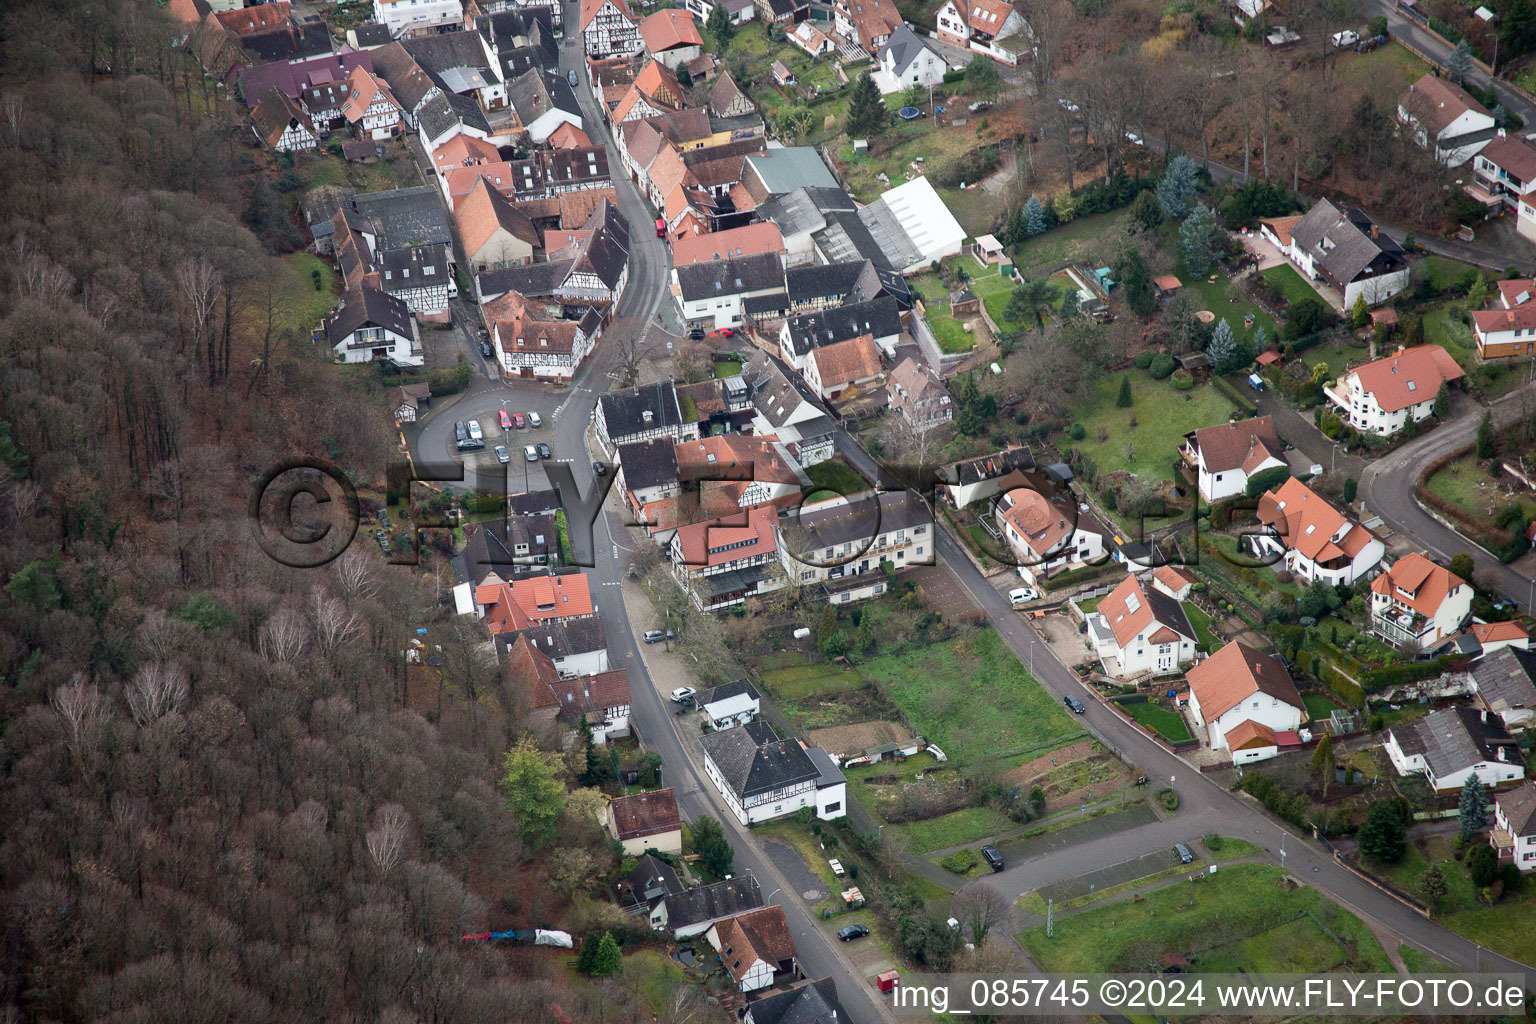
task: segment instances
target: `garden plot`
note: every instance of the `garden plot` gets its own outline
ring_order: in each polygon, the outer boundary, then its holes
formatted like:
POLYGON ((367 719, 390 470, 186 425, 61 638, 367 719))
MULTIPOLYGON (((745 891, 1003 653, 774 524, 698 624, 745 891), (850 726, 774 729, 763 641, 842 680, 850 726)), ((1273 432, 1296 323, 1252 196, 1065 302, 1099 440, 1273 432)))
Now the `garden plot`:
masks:
POLYGON ((1041 756, 1008 771, 1002 777, 1004 783, 1027 794, 1032 787, 1040 785, 1046 794, 1046 814, 1092 802, 1124 789, 1132 779, 1131 774, 1115 756, 1103 750, 1095 740, 1082 740, 1041 756))

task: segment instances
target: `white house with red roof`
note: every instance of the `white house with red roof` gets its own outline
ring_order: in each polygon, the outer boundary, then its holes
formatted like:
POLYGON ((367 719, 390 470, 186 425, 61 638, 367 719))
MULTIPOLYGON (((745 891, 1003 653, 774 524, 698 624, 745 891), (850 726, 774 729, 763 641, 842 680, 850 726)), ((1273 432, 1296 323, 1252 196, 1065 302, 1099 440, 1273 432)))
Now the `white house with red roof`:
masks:
POLYGON ((1178 673, 1180 665, 1194 661, 1197 637, 1180 602, 1156 585, 1148 586, 1136 575, 1128 575, 1113 591, 1100 600, 1096 610, 1087 616, 1088 634, 1106 674, 1119 679, 1132 679, 1146 674, 1163 675, 1178 673))
POLYGON ((1353 584, 1363 578, 1377 566, 1385 553, 1385 545, 1376 535, 1297 478, 1289 478, 1278 488, 1265 492, 1260 498, 1256 516, 1274 532, 1251 535, 1259 551, 1278 555, 1281 559, 1271 567, 1285 569, 1310 581, 1321 581, 1330 585, 1353 584))
POLYGON ((1395 434, 1412 422, 1422 421, 1431 415, 1433 405, 1442 385, 1462 378, 1466 373, 1440 345, 1420 345, 1357 367, 1323 389, 1325 395, 1339 408, 1342 419, 1355 430, 1385 436, 1395 434))
POLYGON ((358 66, 350 70, 346 83, 346 98, 339 110, 350 127, 361 137, 376 141, 389 139, 399 135, 402 131, 403 109, 385 84, 365 68, 358 66))
POLYGON ((1431 148, 1437 160, 1448 167, 1458 166, 1472 157, 1495 135, 1495 120, 1486 108, 1462 88, 1437 74, 1426 73, 1399 97, 1397 113, 1399 122, 1411 126, 1415 142, 1422 148, 1431 148))
POLYGON ((598 59, 631 54, 643 48, 637 20, 623 0, 582 0, 579 18, 579 27, 587 57, 598 59))
POLYGON ((646 50, 652 57, 673 71, 702 54, 702 38, 690 14, 684 10, 672 8, 658 11, 640 21, 638 29, 646 50))
POLYGON ((1536 300, 1536 278, 1497 281, 1498 296, 1494 301, 1494 308, 1472 311, 1473 331, 1480 357, 1492 359, 1536 354, 1536 300))
POLYGON ((1510 135, 1500 128, 1494 138, 1479 151, 1473 161, 1475 182, 1486 192, 1489 199, 1517 213, 1516 229, 1522 235, 1536 242, 1536 157, 1536 146, 1517 135, 1510 135))
POLYGON ((618 798, 609 802, 603 813, 604 823, 610 835, 622 845, 625 856, 639 857, 648 849, 677 856, 682 853, 680 816, 674 789, 666 788, 618 798))
POLYGON ((778 509, 769 506, 755 508, 719 519, 687 524, 678 528, 672 538, 669 551, 675 576, 700 610, 711 611, 746 602, 746 598, 779 589, 788 584, 777 569, 778 553, 776 528, 778 509))
POLYGON ((1256 474, 1287 466, 1283 447, 1270 416, 1264 416, 1200 429, 1187 434, 1179 452, 1186 464, 1196 473, 1199 492, 1210 503, 1245 495, 1248 480, 1256 474))
POLYGON ((1238 641, 1233 641, 1190 669, 1187 674, 1190 696, 1189 708, 1213 750, 1229 749, 1230 741, 1241 739, 1246 743, 1255 735, 1264 736, 1260 727, 1274 733, 1298 729, 1307 716, 1302 698, 1284 666, 1277 658, 1261 653, 1238 641))
POLYGON ((525 630, 537 624, 549 622, 560 623, 595 614, 587 575, 579 572, 554 575, 523 575, 509 582, 492 572, 474 589, 473 600, 476 610, 492 634, 525 630))
POLYGON ((1371 620, 1373 632, 1389 643, 1415 652, 1433 650, 1443 642, 1459 633, 1470 617, 1473 594, 1470 584, 1416 552, 1412 552, 1398 560, 1371 583, 1371 620))
POLYGON ((1015 488, 1001 495, 997 503, 997 519, 1005 541, 1016 558, 1019 575, 1029 583, 1102 559, 1104 553, 1104 529, 1096 520, 1078 510, 1070 493, 1057 491, 1050 498, 1033 488, 1015 488))
POLYGON ((975 51, 1010 66, 1017 66, 1021 58, 1032 51, 1032 31, 1022 15, 1006 0, 947 0, 936 12, 936 37, 945 42, 975 51))

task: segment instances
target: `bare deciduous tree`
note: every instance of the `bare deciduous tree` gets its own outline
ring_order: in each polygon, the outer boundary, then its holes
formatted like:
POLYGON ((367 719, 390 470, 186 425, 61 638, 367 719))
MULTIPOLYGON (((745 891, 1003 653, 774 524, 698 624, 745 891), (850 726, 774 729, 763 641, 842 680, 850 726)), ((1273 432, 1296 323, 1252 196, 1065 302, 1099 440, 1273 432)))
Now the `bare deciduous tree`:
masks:
POLYGON ((78 769, 83 770, 88 759, 97 746, 109 715, 96 684, 87 682, 84 674, 77 674, 71 682, 56 689, 50 702, 64 724, 66 744, 78 769))
POLYGON ((273 662, 293 662, 302 654, 309 640, 309 629, 302 616, 290 608, 282 608, 269 617, 262 625, 259 635, 259 647, 264 657, 273 662))
POLYGON ((402 858, 411 818, 401 805, 391 802, 380 808, 376 816, 376 827, 366 833, 367 849, 381 875, 387 876, 391 874, 402 858))
POLYGON ((370 599, 378 592, 379 580, 373 560, 361 547, 355 545, 348 548, 335 562, 335 574, 344 594, 349 601, 370 599))
POLYGON ((980 881, 969 884, 955 896, 950 911, 961 923, 962 929, 972 942, 980 946, 993 926, 1003 921, 1008 913, 1009 903, 990 883, 980 881))
POLYGON ((137 671, 125 694, 130 711, 135 721, 141 728, 149 726, 167 716, 180 711, 187 700, 189 689, 185 670, 178 664, 157 661, 144 664, 137 671))
POLYGON ((310 610, 312 623, 317 643, 325 657, 332 658, 340 648, 354 640, 361 630, 360 619, 341 600, 330 596, 317 587, 310 594, 310 610))

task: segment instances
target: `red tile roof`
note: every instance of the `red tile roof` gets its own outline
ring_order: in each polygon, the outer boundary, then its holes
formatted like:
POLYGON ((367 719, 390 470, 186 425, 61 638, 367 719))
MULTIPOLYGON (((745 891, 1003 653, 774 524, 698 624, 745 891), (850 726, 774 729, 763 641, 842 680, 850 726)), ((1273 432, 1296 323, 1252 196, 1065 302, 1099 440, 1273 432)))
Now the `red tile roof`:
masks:
POLYGON ((881 356, 871 334, 861 336, 815 349, 811 352, 811 359, 815 361, 819 378, 824 389, 877 377, 883 372, 881 356))
POLYGON ((557 149, 586 147, 592 145, 591 140, 583 130, 570 122, 564 122, 550 135, 547 141, 551 148, 557 149))
POLYGON ((592 615, 594 610, 587 576, 583 572, 561 575, 525 576, 508 583, 491 576, 476 588, 475 599, 478 604, 490 606, 485 617, 492 634, 525 629, 539 621, 592 615))
POLYGON ((777 435, 751 435, 729 434, 678 443, 674 449, 680 479, 686 482, 712 477, 761 481, 769 483, 801 484, 801 475, 792 464, 777 435))
POLYGON ((1528 302, 1511 309, 1498 308, 1489 310, 1476 310, 1471 313, 1478 335, 1517 330, 1536 329, 1536 303, 1528 302))
POLYGON ((617 9, 632 22, 636 21, 635 17, 628 7, 624 0, 582 0, 580 14, 579 26, 584 31, 607 3, 612 2, 617 9))
POLYGON ((674 8, 658 11, 639 22, 639 31, 648 52, 654 55, 670 49, 692 45, 702 47, 702 39, 691 16, 684 10, 674 8))
MULTIPOLYGON (((1097 611, 1108 623, 1119 647, 1124 648, 1139 634, 1157 620, 1157 614, 1140 579, 1133 575, 1129 575, 1113 590, 1100 601, 1097 611)), ((1180 638, 1177 630, 1167 628, 1173 623, 1158 623, 1164 627, 1160 632, 1168 634, 1168 639, 1151 638, 1152 643, 1174 643, 1180 638)), ((1176 608, 1175 603, 1164 595, 1158 595, 1161 601, 1176 608)))
POLYGON ((1396 562, 1372 581, 1372 593, 1389 597, 1393 600, 1428 618, 1433 617, 1449 594, 1466 583, 1461 579, 1417 552, 1411 552, 1396 562))
POLYGON ((1399 97, 1399 106, 1434 138, 1457 119, 1469 111, 1488 116, 1487 109, 1462 88, 1437 75, 1426 73, 1399 97))
POLYGON ((667 788, 615 799, 608 805, 620 841, 666 833, 680 828, 680 817, 674 789, 667 788))
POLYGON ((756 507, 724 518, 688 524, 677 529, 675 542, 680 546, 687 569, 694 570, 725 564, 777 551, 776 534, 777 510, 771 507, 756 507))
POLYGON ((465 167, 475 164, 499 162, 501 158, 496 147, 487 141, 465 134, 458 134, 432 152, 433 166, 441 172, 450 167, 465 167))
POLYGON ((785 253, 785 247, 780 229, 774 223, 766 221, 723 231, 681 238, 672 242, 674 267, 769 252, 785 253))
POLYGON ((1193 432, 1193 441, 1198 453, 1203 455, 1206 469, 1212 473, 1221 473, 1242 467, 1255 457, 1263 455, 1283 460, 1282 449, 1271 417, 1264 416, 1237 422, 1202 428, 1193 432))
POLYGON ((537 248, 541 239, 531 220, 487 180, 482 178, 475 182, 470 192, 455 204, 453 213, 467 254, 472 260, 499 230, 503 230, 533 248, 537 248))
POLYGON ((1267 492, 1260 498, 1257 513, 1259 520, 1275 529, 1282 544, 1289 550, 1294 550, 1313 562, 1323 563, 1339 557, 1353 558, 1376 536, 1301 481, 1291 477, 1278 488, 1267 492), (1348 529, 1336 544, 1332 538, 1343 529, 1348 529))
POLYGON ((1278 745, 1277 733, 1268 726, 1253 720, 1244 720, 1226 733, 1225 737, 1229 749, 1234 751, 1242 749, 1259 748, 1278 745))
POLYGON ((1528 632, 1517 622, 1509 621, 1486 623, 1474 623, 1471 628, 1480 643, 1485 645, 1490 643, 1516 641, 1529 638, 1528 632))
POLYGON ((1386 412, 1396 412, 1424 402, 1433 401, 1443 383, 1459 379, 1466 375, 1454 359, 1440 345, 1419 345, 1356 368, 1350 375, 1358 378, 1363 391, 1373 395, 1378 405, 1386 412))
POLYGON ((1188 671, 1187 679, 1205 721, 1210 724, 1252 695, 1262 692, 1304 711, 1304 704, 1293 682, 1279 659, 1261 653, 1238 641, 1233 641, 1188 671))
POLYGON ((780 963, 795 957, 797 951, 781 906, 775 905, 746 912, 715 925, 720 942, 720 957, 722 964, 734 980, 740 982, 755 962, 761 960, 777 968, 780 963))
POLYGON ((631 702, 631 693, 626 669, 622 668, 592 675, 558 679, 545 684, 562 715, 580 715, 628 706, 631 702))

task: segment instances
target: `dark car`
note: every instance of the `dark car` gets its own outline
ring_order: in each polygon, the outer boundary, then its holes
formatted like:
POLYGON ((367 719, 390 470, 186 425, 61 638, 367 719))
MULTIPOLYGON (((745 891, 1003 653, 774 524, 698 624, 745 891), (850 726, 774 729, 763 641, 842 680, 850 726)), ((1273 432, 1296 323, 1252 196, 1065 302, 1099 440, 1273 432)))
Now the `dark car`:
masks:
POLYGON ((492 348, 488 341, 482 339, 479 343, 482 356, 487 359, 492 358, 493 354, 492 348))
POLYGON ((537 451, 540 459, 547 460, 552 457, 552 451, 548 444, 540 442, 537 446, 537 451))
POLYGON ((981 853, 993 872, 1001 872, 1004 868, 1004 859, 1000 852, 993 846, 988 845, 981 848, 981 853))
POLYGON ((574 89, 579 85, 579 79, 577 71, 574 69, 569 69, 567 75, 567 80, 569 85, 574 89))
POLYGON ((705 336, 705 331, 701 328, 693 328, 688 333, 688 337, 693 340, 702 340, 705 336))
POLYGON ((607 468, 605 464, 599 461, 594 460, 592 463, 593 474, 599 477, 605 476, 607 472, 607 468))
POLYGON ((1194 856, 1188 847, 1182 843, 1176 843, 1173 849, 1181 864, 1188 864, 1193 862, 1194 856))
POLYGON ((1085 714, 1086 708, 1076 696, 1068 695, 1064 697, 1064 705, 1075 714, 1085 714))
POLYGON ((838 931, 838 938, 842 941, 850 941, 854 939, 865 937, 870 934, 869 930, 866 926, 859 924, 853 924, 838 931))

